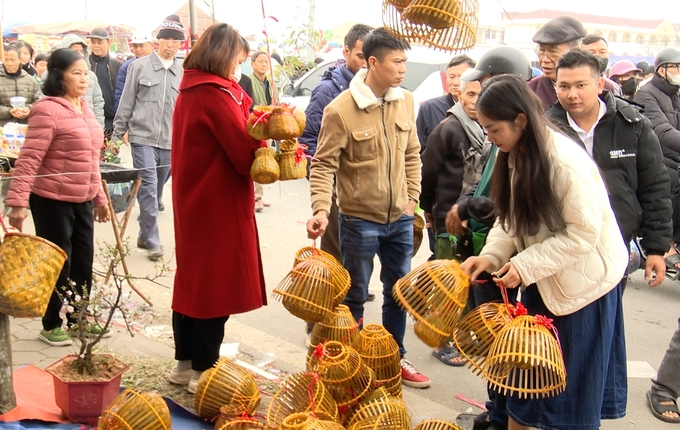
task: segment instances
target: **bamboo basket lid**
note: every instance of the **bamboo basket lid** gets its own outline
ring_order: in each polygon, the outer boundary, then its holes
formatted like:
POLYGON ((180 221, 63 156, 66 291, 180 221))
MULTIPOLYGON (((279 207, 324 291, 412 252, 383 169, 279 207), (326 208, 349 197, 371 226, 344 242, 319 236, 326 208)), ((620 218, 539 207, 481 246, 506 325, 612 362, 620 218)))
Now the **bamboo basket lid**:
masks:
POLYGON ((205 419, 212 420, 223 412, 237 415, 245 413, 251 416, 257 411, 261 398, 257 385, 252 375, 229 359, 221 358, 211 369, 204 371, 199 380, 195 396, 197 414, 205 419), (225 411, 222 407, 226 405, 230 408, 225 411))
POLYGON ((334 288, 331 275, 331 270, 326 260, 322 256, 313 255, 298 263, 279 284, 274 291, 274 296, 280 299, 285 308, 292 314, 306 321, 313 322, 320 322, 333 308, 334 288))
POLYGON ((517 395, 521 398, 535 398, 556 396, 566 389, 566 375, 561 348, 556 338, 549 329, 553 328, 550 320, 541 316, 522 315, 517 317, 509 324, 501 329, 491 347, 483 367, 483 372, 491 387, 499 393, 517 395))
POLYGON ((324 258, 327 262, 331 271, 332 281, 334 288, 333 304, 336 306, 342 303, 348 292, 350 287, 351 281, 349 273, 335 257, 329 253, 313 246, 314 247, 304 247, 296 252, 294 266, 295 266, 305 259, 312 255, 319 255, 324 258))
POLYGON ((483 364, 496 337, 498 332, 512 321, 506 305, 502 303, 485 303, 475 308, 462 318, 456 326, 453 332, 453 340, 457 348, 468 362, 468 366, 472 368, 474 373, 481 375, 483 372, 483 364))
POLYGON ((390 396, 386 389, 380 387, 369 393, 356 404, 350 411, 346 423, 348 428, 362 420, 378 416, 384 413, 388 413, 394 416, 396 420, 401 420, 401 422, 410 424, 410 418, 405 403, 400 397, 390 396))
POLYGON ((427 420, 420 423, 416 426, 414 430, 464 430, 459 426, 450 422, 442 420, 430 419, 432 420, 427 420))
POLYGON ((383 326, 376 324, 369 324, 360 331, 352 346, 362 358, 363 363, 367 365, 375 374, 374 384, 385 388, 392 396, 401 396, 401 377, 400 354, 398 345, 392 336, 383 326))
POLYGON ((310 413, 296 413, 290 415, 284 419, 279 428, 281 430, 344 430, 345 427, 336 422, 319 419, 310 413))
POLYGON ((338 415, 337 404, 317 374, 309 372, 305 372, 291 375, 282 382, 278 391, 273 397, 267 411, 267 421, 270 427, 279 428, 285 417, 295 413, 304 412, 312 412, 320 419, 331 421, 338 421, 338 415))
POLYGON ((470 283, 469 276, 462 271, 458 262, 454 260, 434 260, 427 262, 413 270, 394 284, 393 293, 396 300, 416 321, 414 329, 419 338, 430 347, 438 347, 450 337, 454 327, 460 318, 467 304, 470 283))
POLYGON ((317 347, 311 362, 310 370, 318 374, 321 380, 329 391, 339 407, 349 406, 354 404, 368 392, 372 384, 372 372, 363 362, 358 353, 351 347, 335 341, 331 341, 317 347))
POLYGON ((169 408, 163 399, 158 393, 150 392, 143 392, 132 389, 126 389, 114 399, 113 403, 103 412, 98 421, 98 428, 103 430, 124 429, 147 430, 168 430, 172 428, 172 422, 169 408))

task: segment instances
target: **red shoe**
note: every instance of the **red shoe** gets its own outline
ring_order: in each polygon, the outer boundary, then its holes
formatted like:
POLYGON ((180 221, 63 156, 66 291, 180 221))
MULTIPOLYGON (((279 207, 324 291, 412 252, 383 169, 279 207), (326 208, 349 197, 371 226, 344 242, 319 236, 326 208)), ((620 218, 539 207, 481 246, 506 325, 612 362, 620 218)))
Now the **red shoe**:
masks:
POLYGON ((416 368, 407 360, 402 358, 400 362, 401 368, 402 384, 412 387, 417 388, 427 388, 430 386, 431 382, 430 378, 418 372, 416 368))

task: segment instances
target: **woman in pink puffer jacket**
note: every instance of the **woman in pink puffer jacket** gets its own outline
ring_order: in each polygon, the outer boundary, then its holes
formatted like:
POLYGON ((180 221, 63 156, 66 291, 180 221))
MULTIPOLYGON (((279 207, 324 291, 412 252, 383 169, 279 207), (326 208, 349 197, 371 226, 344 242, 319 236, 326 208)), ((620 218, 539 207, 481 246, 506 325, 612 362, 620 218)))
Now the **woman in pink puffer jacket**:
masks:
MULTIPOLYGON (((61 328, 62 321, 59 315, 62 305, 60 295, 69 300, 91 290, 94 249, 94 221, 107 222, 110 216, 99 170, 99 152, 104 139, 103 132, 83 98, 89 82, 87 64, 77 52, 67 49, 59 49, 52 54, 48 62, 48 77, 43 86, 43 91, 47 96, 34 104, 28 119, 28 130, 25 144, 17 161, 6 203, 11 210, 8 216, 11 225, 21 230, 30 204, 37 235, 54 243, 65 251, 68 257, 61 272, 42 321, 44 326, 38 338, 53 346, 71 345, 70 335, 61 328)), ((67 312, 67 326, 71 327, 75 322, 74 316, 67 312)), ((89 325, 86 329, 96 333, 100 328, 89 325)))

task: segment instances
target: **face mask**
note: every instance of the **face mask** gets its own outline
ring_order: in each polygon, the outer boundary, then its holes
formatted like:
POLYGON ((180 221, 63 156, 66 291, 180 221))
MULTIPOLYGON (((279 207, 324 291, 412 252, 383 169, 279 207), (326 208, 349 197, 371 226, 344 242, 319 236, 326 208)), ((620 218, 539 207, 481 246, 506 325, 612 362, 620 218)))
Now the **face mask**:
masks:
POLYGON ((603 57, 597 56, 597 59, 599 63, 599 73, 602 74, 606 71, 609 62, 609 58, 607 57, 603 57))
POLYGON ((237 84, 240 80, 242 76, 242 74, 241 65, 239 64, 237 65, 236 66, 233 75, 233 80, 237 82, 237 84))
POLYGON ((621 86, 622 90, 625 95, 633 95, 636 93, 638 85, 638 81, 637 77, 633 77, 621 82, 621 86))
POLYGON ((671 74, 666 71, 667 80, 673 85, 676 86, 680 86, 680 74, 676 75, 671 74))

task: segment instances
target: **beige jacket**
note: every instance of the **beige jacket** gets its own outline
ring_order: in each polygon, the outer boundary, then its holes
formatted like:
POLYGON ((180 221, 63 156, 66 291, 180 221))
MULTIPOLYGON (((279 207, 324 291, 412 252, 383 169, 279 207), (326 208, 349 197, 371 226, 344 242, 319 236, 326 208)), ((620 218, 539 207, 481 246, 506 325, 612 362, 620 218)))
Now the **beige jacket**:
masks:
MULTIPOLYGON (((606 189, 597 167, 585 151, 575 143, 565 136, 549 130, 553 143, 548 154, 553 181, 553 188, 561 205, 566 228, 552 233, 543 225, 536 235, 519 238, 508 234, 497 222, 489 233, 486 244, 480 254, 492 260, 491 270, 497 270, 510 260, 518 272, 524 286, 536 283, 545 305, 554 315, 567 315, 578 311, 606 294, 617 285, 625 274, 628 262, 628 253, 611 207, 606 189)), ((514 173, 514 158, 511 153, 509 162, 511 180, 514 173)), ((536 191, 540 193, 540 184, 536 184, 536 191)))
POLYGON ((342 93, 325 108, 321 125, 315 159, 311 165, 310 188, 313 213, 323 210, 330 212, 334 178, 337 186, 337 201, 341 213, 377 223, 386 224, 394 222, 401 217, 410 199, 417 201, 420 195, 421 170, 420 165, 420 145, 416 134, 412 94, 399 88, 389 88, 381 105, 365 82, 367 71, 362 68, 350 83, 350 88, 342 93))

